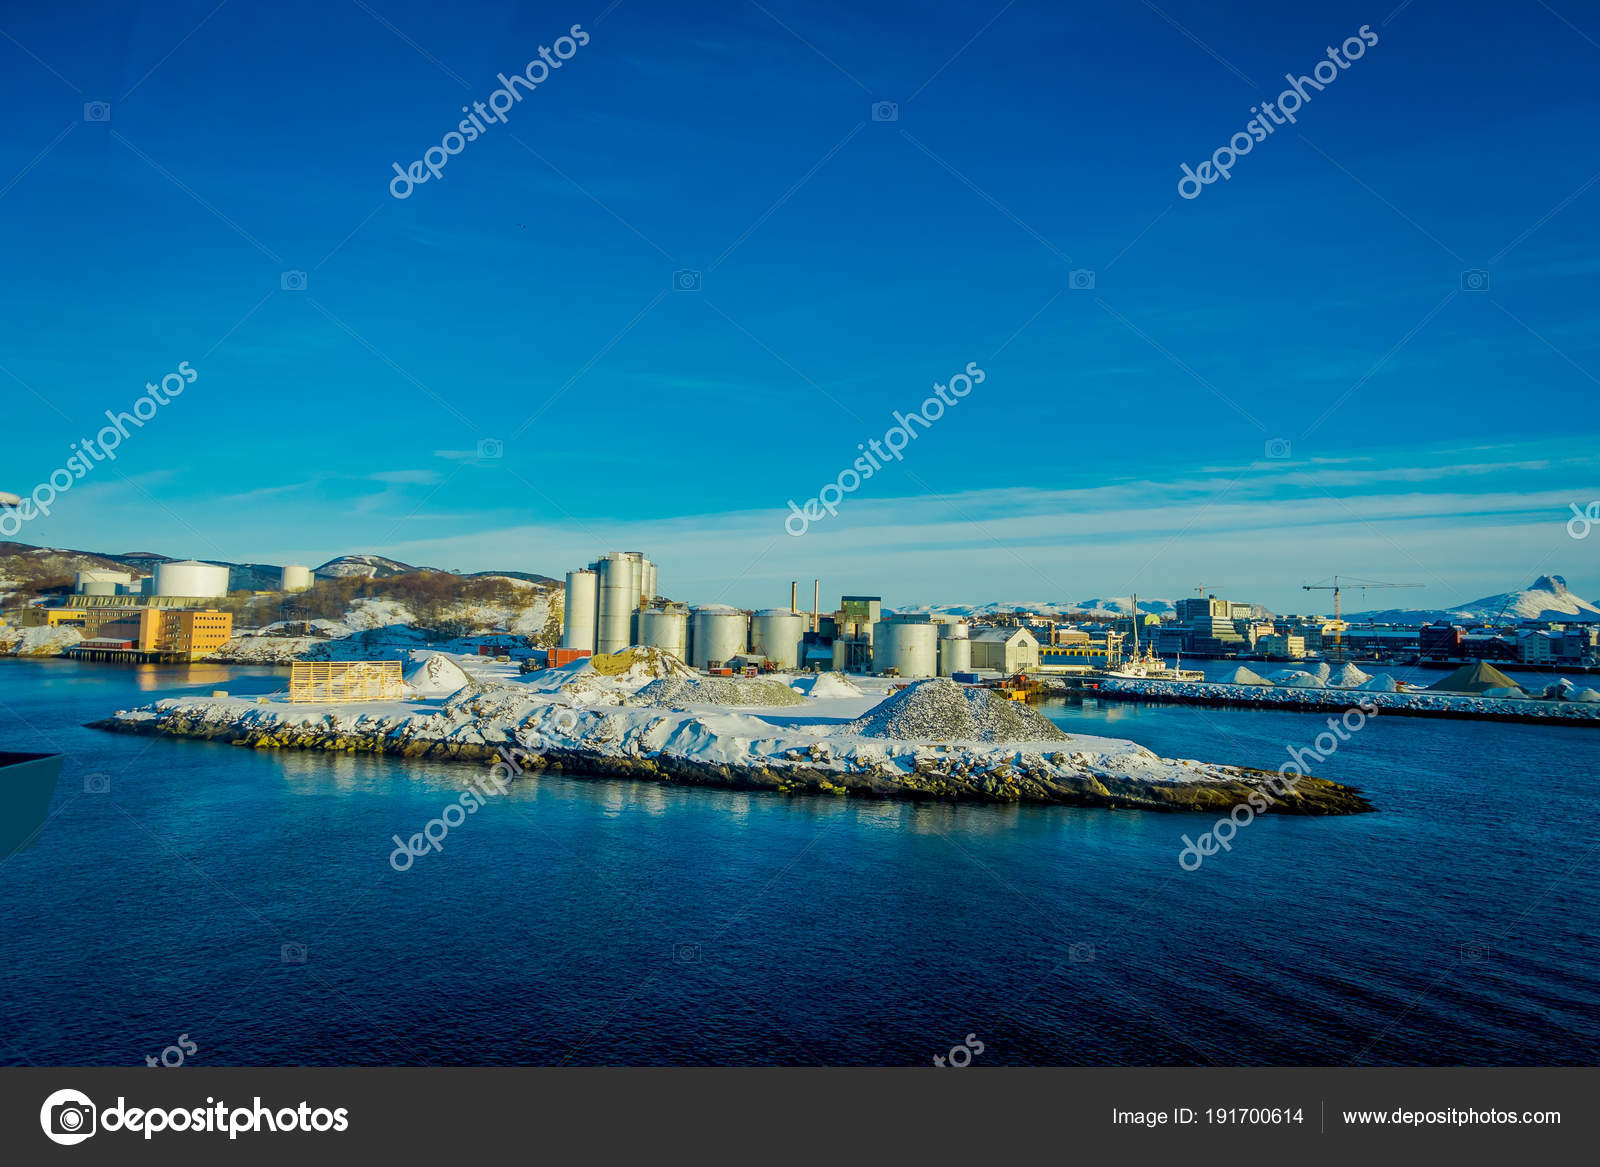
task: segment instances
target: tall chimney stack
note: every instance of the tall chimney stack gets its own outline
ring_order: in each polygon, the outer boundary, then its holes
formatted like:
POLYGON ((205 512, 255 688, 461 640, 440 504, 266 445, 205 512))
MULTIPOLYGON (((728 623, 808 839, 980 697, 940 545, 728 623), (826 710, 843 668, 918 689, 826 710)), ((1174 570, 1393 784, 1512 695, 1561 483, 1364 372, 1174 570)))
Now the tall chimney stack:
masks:
POLYGON ((798 613, 797 598, 797 593, 798 581, 792 581, 791 586, 791 613, 798 613))
POLYGON ((812 629, 813 634, 820 632, 819 611, 820 583, 819 580, 814 579, 814 589, 812 629))

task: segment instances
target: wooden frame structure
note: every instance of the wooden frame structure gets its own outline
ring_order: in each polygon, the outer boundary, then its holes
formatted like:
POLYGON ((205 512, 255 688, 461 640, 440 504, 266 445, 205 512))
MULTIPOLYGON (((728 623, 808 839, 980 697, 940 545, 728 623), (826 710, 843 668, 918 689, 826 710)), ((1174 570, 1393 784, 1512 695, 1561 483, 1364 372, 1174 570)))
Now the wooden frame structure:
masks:
POLYGON ((291 663, 288 694, 290 702, 330 702, 396 700, 403 696, 402 664, 398 661, 348 661, 344 662, 299 661, 291 663))

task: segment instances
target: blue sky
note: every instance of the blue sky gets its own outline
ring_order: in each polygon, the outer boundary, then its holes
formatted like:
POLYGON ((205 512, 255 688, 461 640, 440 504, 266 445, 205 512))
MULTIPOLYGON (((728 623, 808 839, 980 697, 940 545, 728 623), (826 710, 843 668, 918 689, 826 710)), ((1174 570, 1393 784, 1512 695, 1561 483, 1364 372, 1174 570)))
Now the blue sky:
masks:
POLYGON ((1600 499, 1596 277, 1600 272, 1600 17, 1572 4, 1262 4, 1126 3, 547 5, 176 1, 144 5, 0 4, 0 242, 10 294, 0 322, 0 377, 10 406, 0 487, 27 494, 150 381, 189 361, 200 378, 16 538, 59 546, 281 563, 370 550, 440 567, 561 572, 613 547, 650 552, 670 595, 755 605, 785 601, 791 577, 904 603, 1185 594, 1196 585, 1291 612, 1309 607, 1298 585, 1337 573, 1422 584, 1407 603, 1447 605, 1558 572, 1579 592, 1600 593, 1599 539, 1569 539, 1570 504, 1600 499), (803 504, 948 377, 975 360, 987 380, 800 539, 783 533, 790 498, 803 504), (1195 200, 1178 197, 1179 163, 1199 166, 1286 85, 1366 24, 1380 41, 1195 200), (575 23, 591 41, 408 199, 391 198, 388 180, 575 23), (678 270, 700 272, 699 291, 674 290, 678 270), (109 102, 109 121, 85 121, 85 102, 109 102), (1462 271, 1482 269, 1489 288, 1463 290, 1462 271), (897 103, 897 121, 872 120, 874 102, 897 103))

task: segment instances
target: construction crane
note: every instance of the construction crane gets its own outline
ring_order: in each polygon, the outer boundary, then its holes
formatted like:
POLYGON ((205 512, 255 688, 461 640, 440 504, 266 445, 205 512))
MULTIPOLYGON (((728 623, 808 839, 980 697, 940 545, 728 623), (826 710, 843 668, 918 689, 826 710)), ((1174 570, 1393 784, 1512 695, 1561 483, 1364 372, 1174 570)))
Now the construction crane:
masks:
POLYGON ((1341 600, 1342 588, 1376 589, 1413 588, 1424 586, 1419 584, 1398 584, 1367 581, 1342 582, 1337 575, 1332 578, 1332 584, 1303 585, 1303 590, 1332 590, 1334 602, 1335 659, 1342 659, 1342 634, 1344 627, 1342 619, 1341 600))

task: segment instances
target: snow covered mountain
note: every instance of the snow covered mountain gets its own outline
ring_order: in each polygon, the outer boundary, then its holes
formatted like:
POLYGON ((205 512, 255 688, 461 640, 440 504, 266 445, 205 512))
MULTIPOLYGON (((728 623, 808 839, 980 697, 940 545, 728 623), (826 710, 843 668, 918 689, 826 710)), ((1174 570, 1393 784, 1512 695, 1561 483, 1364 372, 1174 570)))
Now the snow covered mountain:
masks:
POLYGON ((1450 609, 1391 609, 1348 614, 1348 619, 1366 622, 1414 625, 1436 622, 1508 623, 1524 619, 1552 622, 1567 621, 1600 621, 1600 608, 1570 591, 1564 578, 1558 575, 1541 575, 1526 588, 1479 598, 1450 609))
MULTIPOLYGON (((1090 598, 1076 602, 1056 601, 1011 601, 972 605, 914 605, 895 608, 896 613, 923 613, 967 617, 996 615, 1020 610, 1045 615, 1091 614, 1104 616, 1127 615, 1132 609, 1132 597, 1090 598)), ((1139 609, 1141 615, 1173 616, 1175 608, 1171 601, 1140 596, 1139 609)))
POLYGON ((381 556, 369 554, 355 554, 338 557, 315 568, 313 574, 319 578, 338 578, 354 576, 362 576, 373 579, 384 578, 428 569, 415 567, 381 556))

